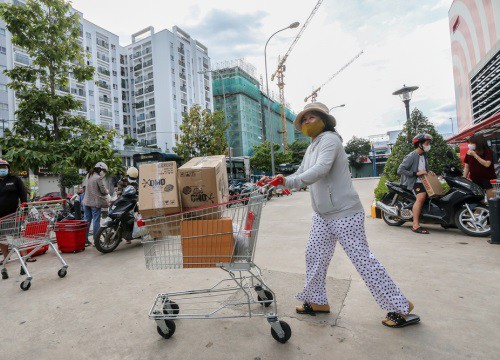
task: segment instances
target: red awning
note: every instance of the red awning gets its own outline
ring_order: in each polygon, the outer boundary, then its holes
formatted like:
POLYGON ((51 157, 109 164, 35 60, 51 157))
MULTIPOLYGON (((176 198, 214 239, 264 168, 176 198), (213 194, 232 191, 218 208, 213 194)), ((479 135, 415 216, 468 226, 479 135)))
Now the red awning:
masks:
POLYGON ((476 133, 481 134, 487 139, 500 138, 500 113, 497 113, 489 118, 477 124, 470 128, 463 131, 459 134, 447 140, 447 143, 454 144, 467 141, 469 137, 476 133))

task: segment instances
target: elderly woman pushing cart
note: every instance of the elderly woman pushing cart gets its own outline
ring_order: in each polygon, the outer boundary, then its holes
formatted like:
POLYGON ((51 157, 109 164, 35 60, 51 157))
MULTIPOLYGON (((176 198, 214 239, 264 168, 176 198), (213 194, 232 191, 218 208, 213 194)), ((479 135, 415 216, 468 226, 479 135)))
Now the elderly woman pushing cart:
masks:
MULTIPOLYGON (((306 105, 293 122, 296 129, 312 139, 297 172, 287 177, 280 175, 275 176, 288 188, 300 188, 309 185, 313 210, 312 224, 306 250, 306 279, 303 290, 295 296, 304 304, 296 307, 297 313, 313 315, 330 312, 325 285, 327 270, 334 253, 336 242, 340 243, 361 276, 373 296, 381 308, 388 312, 382 324, 389 327, 402 327, 420 322, 420 318, 416 315, 410 314, 414 306, 403 294, 382 265, 375 257, 369 248, 365 232, 364 219, 365 215, 358 195, 353 186, 348 165, 348 160, 342 144, 342 139, 335 129, 336 121, 324 104, 317 102, 306 105)), ((271 180, 266 177, 264 181, 271 180)))

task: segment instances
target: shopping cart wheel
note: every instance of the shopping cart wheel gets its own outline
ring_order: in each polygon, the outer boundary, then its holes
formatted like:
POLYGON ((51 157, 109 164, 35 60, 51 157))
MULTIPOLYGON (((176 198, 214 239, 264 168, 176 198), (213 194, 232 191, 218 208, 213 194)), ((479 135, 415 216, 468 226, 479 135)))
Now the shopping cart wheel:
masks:
POLYGON ((169 331, 165 332, 159 327, 161 326, 157 326, 157 331, 159 335, 166 339, 168 339, 175 333, 176 327, 174 321, 170 320, 164 320, 165 322, 165 324, 168 330, 169 331))
POLYGON ((277 333, 272 327, 271 329, 271 333, 273 338, 277 341, 284 344, 285 343, 290 339, 292 332, 290 326, 284 321, 279 321, 279 323, 284 332, 284 333, 283 337, 280 338, 277 333))
POLYGON ((20 284, 20 288, 24 291, 26 291, 30 288, 31 284, 30 280, 26 280, 24 281, 20 284))
POLYGON ((4 280, 9 278, 8 274, 7 269, 3 269, 1 272, 2 276, 3 281, 4 280))
POLYGON ((258 298, 257 296, 259 302, 263 302, 263 303, 265 307, 269 307, 272 304, 273 300, 273 296, 271 292, 267 290, 263 290, 265 295, 265 299, 262 299, 258 294, 258 298))
POLYGON ((178 315, 179 313, 179 308, 178 304, 173 301, 169 300, 166 300, 163 306, 163 314, 168 315, 178 315))
POLYGON ((58 271, 58 275, 60 278, 64 278, 66 276, 67 272, 66 268, 62 268, 58 271))

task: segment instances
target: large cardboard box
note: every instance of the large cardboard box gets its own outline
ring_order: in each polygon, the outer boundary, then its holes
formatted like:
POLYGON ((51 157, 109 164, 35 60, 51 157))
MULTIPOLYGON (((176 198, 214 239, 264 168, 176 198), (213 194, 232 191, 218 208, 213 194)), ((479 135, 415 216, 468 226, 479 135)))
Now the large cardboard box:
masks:
POLYGON ((229 198, 228 183, 226 163, 226 159, 224 155, 218 155, 216 156, 211 156, 194 158, 182 166, 178 170, 179 175, 178 177, 183 209, 185 210, 209 206, 220 203, 228 202, 229 198))
POLYGON ((144 219, 171 214, 181 211, 181 203, 180 203, 177 180, 177 163, 173 162, 161 162, 141 165, 139 168, 139 211, 144 219))
POLYGON ((180 227, 182 248, 183 260, 183 268, 195 268, 216 267, 216 263, 230 262, 234 251, 234 243, 232 219, 226 218, 212 220, 183 220, 180 227))
POLYGON ((444 194, 444 190, 438 178, 435 174, 433 175, 428 174, 426 175, 419 176, 424 186, 429 197, 434 197, 439 196, 444 194))

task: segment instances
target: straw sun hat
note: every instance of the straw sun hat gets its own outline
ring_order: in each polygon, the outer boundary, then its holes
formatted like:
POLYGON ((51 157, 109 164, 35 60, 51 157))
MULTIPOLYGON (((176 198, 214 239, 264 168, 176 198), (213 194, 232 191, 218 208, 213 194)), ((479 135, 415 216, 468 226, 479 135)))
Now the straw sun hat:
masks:
POLYGON ((304 115, 308 112, 313 111, 317 111, 322 113, 326 115, 327 121, 329 121, 333 129, 336 125, 336 120, 333 115, 329 114, 329 109, 325 104, 318 102, 313 102, 315 103, 310 103, 306 105, 302 111, 297 115, 294 121, 294 127, 299 131, 301 131, 301 127, 302 127, 301 121, 304 115))

